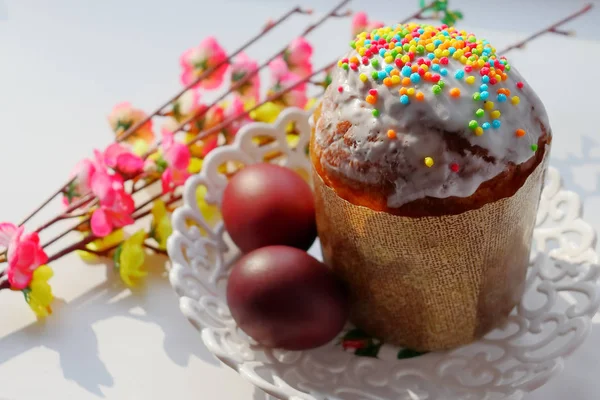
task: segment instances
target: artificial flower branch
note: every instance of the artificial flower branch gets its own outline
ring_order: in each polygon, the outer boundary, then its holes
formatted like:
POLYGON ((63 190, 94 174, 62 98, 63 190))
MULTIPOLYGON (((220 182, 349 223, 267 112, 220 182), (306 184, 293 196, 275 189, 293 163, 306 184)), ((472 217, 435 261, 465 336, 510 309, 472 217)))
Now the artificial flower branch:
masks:
MULTIPOLYGON (((246 112, 227 119, 221 123, 205 132, 202 132, 195 136, 187 145, 192 145, 200 140, 225 128, 232 123, 244 117, 249 115, 249 113, 258 109, 266 103, 274 101, 307 82, 314 76, 332 67, 333 63, 313 74, 308 78, 303 79, 281 91, 274 94, 261 103, 253 107, 246 112)), ((287 46, 277 53, 255 70, 248 73, 242 80, 231 86, 230 90, 220 97, 207 107, 208 110, 213 107, 228 96, 232 92, 238 90, 260 71, 286 52, 288 48, 287 46)), ((320 18, 318 21, 308 27, 300 36, 304 37, 327 21, 333 14, 337 13, 339 9, 343 8, 351 0, 343 0, 329 13, 320 18)), ((206 114, 206 109, 191 115, 182 122, 173 130, 173 134, 180 132, 185 126, 206 114)), ((74 204, 61 214, 40 227, 35 231, 40 232, 65 218, 66 213, 76 209, 74 204)), ((78 224, 64 231, 55 238, 44 244, 44 247, 52 244, 69 233, 75 230, 83 223, 89 222, 90 218, 88 218, 78 224)), ((159 142, 150 150, 145 153, 141 158, 146 159, 157 151, 161 141, 157 141, 159 142)), ((83 206, 92 200, 91 195, 87 195, 76 203, 77 207, 83 206)), ((136 190, 138 191, 148 187, 159 180, 155 180, 151 180, 136 190)), ((58 253, 59 257, 66 255, 62 251, 58 253)), ((72 249, 68 246, 67 250, 81 250, 78 248, 72 249)), ((126 134, 120 138, 126 138, 126 134)), ((83 246, 89 242, 85 243, 81 242, 83 246)), ((55 255, 51 259, 56 260, 55 255)), ((171 100, 170 104, 175 100, 171 100)), ((132 131, 131 127, 128 131, 132 131)))
MULTIPOLYGON (((243 50, 295 13, 308 14, 312 11, 295 8, 268 26, 238 50, 228 56, 214 38, 207 38, 200 45, 185 52, 181 58, 183 90, 149 115, 125 102, 116 106, 108 118, 117 139, 102 152, 95 150, 93 158, 82 160, 76 167, 71 181, 23 221, 26 222, 53 199, 62 193, 65 207, 61 213, 27 235, 22 225, 0 223, 0 257, 0 262, 7 262, 7 268, 0 273, 0 289, 22 290, 30 306, 40 318, 51 313, 52 292, 47 282, 53 271, 46 265, 76 251, 84 259, 99 257, 112 257, 115 269, 125 284, 131 285, 146 274, 143 268, 146 252, 165 254, 166 242, 172 231, 170 216, 172 209, 182 198, 180 189, 190 175, 199 171, 204 157, 221 143, 228 143, 243 125, 253 121, 272 122, 285 107, 293 106, 310 109, 316 100, 307 97, 308 84, 316 82, 322 87, 327 88, 333 63, 314 71, 311 60, 313 48, 304 38, 329 19, 349 16, 349 11, 340 11, 351 0, 342 0, 328 13, 306 28, 297 39, 260 65, 246 56, 243 50), (58 222, 77 218, 77 223, 41 245, 38 234, 58 222), (200 102, 201 91, 220 87, 230 71, 228 92, 206 106, 200 102), (83 237, 47 257, 45 249, 75 231, 83 237), (259 72, 268 67, 272 74, 273 84, 261 102, 259 72), (160 181, 163 191, 136 204, 133 195, 160 181), (150 229, 141 229, 132 234, 125 234, 123 229, 150 215, 150 229), (165 120, 161 139, 154 139, 153 122, 155 117, 165 120), (316 81, 314 77, 325 72, 324 81, 316 81)), ((369 22, 365 13, 357 13, 353 21, 353 30, 366 30, 383 25, 379 22, 369 22)), ((217 210, 205 202, 203 194, 198 194, 198 206, 213 219, 217 210)), ((448 6, 446 1, 437 0, 406 19, 422 16, 424 11, 448 6)), ((291 146, 298 140, 292 128, 287 136, 291 146)))
MULTIPOLYGON (((255 43, 267 33, 285 22, 295 14, 303 14, 308 15, 312 14, 312 10, 305 10, 299 7, 295 7, 286 13, 277 20, 273 22, 266 27, 258 34, 253 37, 230 55, 227 59, 223 60, 213 67, 206 70, 190 83, 187 85, 171 98, 146 117, 135 123, 122 133, 116 137, 116 141, 124 141, 155 116, 160 114, 189 89, 193 87, 219 68, 225 65, 247 48, 255 43)), ((63 185, 54 193, 50 196, 20 222, 19 226, 23 225, 36 215, 55 198, 61 194, 73 181, 71 178, 68 182, 63 185)))
POLYGON ((561 35, 570 36, 574 35, 574 32, 561 30, 559 28, 563 25, 591 11, 594 6, 592 3, 588 3, 588 4, 578 11, 560 20, 520 41, 516 43, 511 45, 499 52, 501 54, 505 54, 513 50, 517 49, 521 49, 528 43, 548 33, 553 34, 557 34, 561 35))
MULTIPOLYGON (((243 118, 268 103, 274 101, 309 81, 314 77, 333 67, 336 63, 331 63, 316 71, 308 77, 303 79, 275 94, 269 97, 259 104, 242 113, 238 114, 227 119, 208 130, 200 133, 185 145, 189 146, 206 137, 228 126, 234 122, 243 118)), ((91 235, 78 242, 71 245, 49 258, 49 262, 54 261, 76 250, 84 250, 86 245, 99 238, 91 235)), ((153 196, 137 207, 132 214, 132 218, 136 220, 140 219, 150 214, 150 210, 137 215, 136 212, 164 196, 164 192, 153 196)), ((76 230, 82 224, 89 222, 90 218, 88 217, 76 225, 66 230, 49 242, 44 244, 45 248, 59 239, 76 230)), ((159 181, 158 179, 146 183, 147 187, 159 181)), ((181 199, 181 195, 173 198, 176 201, 181 199)))

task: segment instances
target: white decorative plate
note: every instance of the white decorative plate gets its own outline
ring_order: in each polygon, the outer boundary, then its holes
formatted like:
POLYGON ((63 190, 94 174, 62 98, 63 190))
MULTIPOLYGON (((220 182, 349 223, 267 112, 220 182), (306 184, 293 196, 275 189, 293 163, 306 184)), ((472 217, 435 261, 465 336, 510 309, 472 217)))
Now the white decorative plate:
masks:
MULTIPOLYGON (((202 173, 189 179, 185 186, 184 203, 173 215, 174 233, 167 244, 171 260, 170 281, 180 297, 180 309, 200 332, 203 342, 216 357, 272 396, 283 399, 304 400, 414 400, 469 399, 476 400, 517 399, 542 385, 562 369, 566 357, 582 344, 591 330, 591 318, 600 306, 598 257, 594 251, 595 231, 581 219, 581 202, 577 195, 562 189, 558 171, 550 167, 539 211, 526 293, 521 303, 513 312, 507 325, 494 331, 478 342, 452 351, 428 354, 407 358, 415 355, 362 336, 354 332, 321 348, 303 352, 290 352, 262 348, 240 331, 231 317, 225 299, 226 282, 230 265, 239 254, 227 235, 219 218, 208 218, 207 207, 198 205, 197 190, 204 186, 207 203, 219 206, 227 179, 223 170, 259 162, 278 153, 284 155, 272 161, 308 173, 310 166, 306 150, 310 136, 309 113, 296 109, 287 109, 274 125, 250 124, 239 132, 234 143, 215 150, 206 158, 202 173), (294 148, 289 146, 285 131, 293 122, 301 135, 294 148), (274 139, 270 144, 258 146, 258 137, 274 139)), ((313 254, 320 254, 319 248, 313 247, 313 254)))

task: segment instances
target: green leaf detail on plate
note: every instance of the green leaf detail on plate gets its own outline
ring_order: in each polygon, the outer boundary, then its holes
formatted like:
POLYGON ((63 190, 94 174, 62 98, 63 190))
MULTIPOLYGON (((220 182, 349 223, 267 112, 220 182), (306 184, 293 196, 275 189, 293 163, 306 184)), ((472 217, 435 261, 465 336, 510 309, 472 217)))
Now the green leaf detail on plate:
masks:
POLYGON ((398 352, 397 357, 399 359, 406 359, 418 357, 422 355, 426 354, 426 352, 420 352, 408 349, 402 349, 398 352))

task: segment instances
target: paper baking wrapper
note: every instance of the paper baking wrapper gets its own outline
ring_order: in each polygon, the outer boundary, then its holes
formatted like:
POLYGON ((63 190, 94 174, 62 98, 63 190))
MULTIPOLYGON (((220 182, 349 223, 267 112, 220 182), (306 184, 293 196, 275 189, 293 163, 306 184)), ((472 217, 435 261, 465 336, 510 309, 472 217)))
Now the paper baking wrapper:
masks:
POLYGON ((316 197, 317 223, 325 261, 347 284, 351 297, 351 320, 359 328, 390 343, 420 351, 442 350, 469 343, 479 338, 504 321, 523 294, 532 238, 545 170, 545 162, 542 162, 515 195, 458 215, 417 218, 396 216, 352 204, 341 198, 313 171, 316 197))

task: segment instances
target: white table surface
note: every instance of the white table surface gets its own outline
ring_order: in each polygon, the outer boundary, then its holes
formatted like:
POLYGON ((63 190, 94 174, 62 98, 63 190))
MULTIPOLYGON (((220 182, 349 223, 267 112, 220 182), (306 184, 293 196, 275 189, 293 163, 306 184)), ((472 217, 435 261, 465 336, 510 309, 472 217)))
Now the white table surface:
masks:
MULTIPOLYGON (((149 110, 178 90, 178 55, 212 32, 230 51, 269 17, 279 15, 296 2, 279 0, 233 1, 156 0, 54 1, 0 0, 0 164, 2 192, 0 203, 0 221, 18 221, 64 181, 73 164, 96 147, 104 147, 112 138, 104 117, 115 103, 126 100, 149 110)), ((161 265, 155 265, 146 289, 132 294, 115 279, 106 279, 112 272, 102 265, 88 266, 72 255, 54 264, 56 274, 52 281, 57 298, 54 315, 44 323, 36 323, 20 294, 0 292, 0 400, 59 399, 219 399, 236 400, 265 399, 263 395, 218 362, 205 350, 195 329, 179 314, 177 298, 160 272, 161 265)), ((585 218, 599 230, 600 134, 598 124, 600 81, 594 74, 600 62, 600 43, 580 39, 595 39, 600 9, 579 21, 580 38, 546 37, 511 55, 515 64, 537 90, 548 108, 555 136, 551 163, 562 171, 566 186, 584 198, 585 218), (558 65, 561 60, 578 64, 581 74, 558 65), (551 52, 557 47, 565 50, 559 57, 551 52)), ((480 2, 454 0, 454 4, 468 15, 465 23, 500 47, 580 6, 581 1, 531 1, 505 0, 497 9, 493 19, 480 2)), ((570 359, 563 374, 530 396, 530 400, 598 399, 600 388, 596 366, 600 357, 600 329, 596 329, 584 346, 570 359)), ((325 63, 337 54, 347 41, 349 21, 334 21, 313 36, 318 43, 315 64, 325 63)), ((390 14, 400 18, 414 9, 417 1, 380 1, 375 5, 366 0, 355 1, 355 9, 369 8, 374 16, 389 21, 390 14)), ((248 51, 252 57, 264 57, 298 32, 305 17, 298 17, 285 30, 248 51)), ((322 9, 333 1, 305 1, 306 6, 322 9)))

